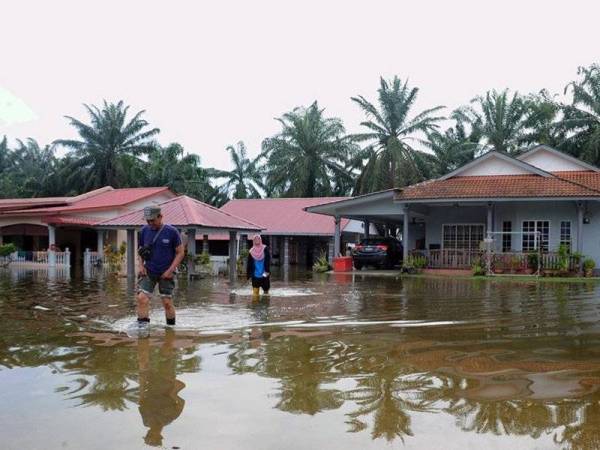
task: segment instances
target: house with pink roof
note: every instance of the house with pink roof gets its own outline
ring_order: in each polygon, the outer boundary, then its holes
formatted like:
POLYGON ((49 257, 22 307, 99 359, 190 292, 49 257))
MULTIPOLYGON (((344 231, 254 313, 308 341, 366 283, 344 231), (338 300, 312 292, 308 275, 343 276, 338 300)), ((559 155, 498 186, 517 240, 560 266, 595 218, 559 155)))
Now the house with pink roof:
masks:
MULTIPOLYGON (((335 218, 304 211, 309 207, 344 200, 344 197, 318 197, 316 198, 277 198, 255 199, 233 199, 219 209, 245 219, 262 227, 262 235, 265 242, 270 246, 275 261, 284 266, 288 264, 310 267, 316 258, 325 252, 330 260, 334 255, 335 218)), ((343 249, 347 243, 356 243, 364 234, 364 225, 362 221, 344 218, 340 222, 340 230, 343 249)), ((204 237, 204 250, 212 254, 225 254, 228 247, 229 236, 222 234, 211 234, 204 237)), ((247 247, 252 236, 241 236, 240 247, 247 247)), ((377 230, 372 226, 370 233, 377 234, 377 230)))
POLYGON ((82 261, 84 250, 89 249, 97 252, 101 255, 105 244, 112 244, 117 246, 126 241, 126 234, 124 230, 96 230, 95 225, 101 222, 147 206, 164 202, 177 196, 168 187, 129 188, 117 189, 107 186, 77 196, 21 199, 0 199, 0 243, 14 243, 19 250, 19 260, 33 264, 39 263, 52 265, 57 261, 66 265, 82 261), (64 252, 68 248, 71 256, 70 261, 63 260, 64 252), (50 256, 48 249, 55 249, 50 256))

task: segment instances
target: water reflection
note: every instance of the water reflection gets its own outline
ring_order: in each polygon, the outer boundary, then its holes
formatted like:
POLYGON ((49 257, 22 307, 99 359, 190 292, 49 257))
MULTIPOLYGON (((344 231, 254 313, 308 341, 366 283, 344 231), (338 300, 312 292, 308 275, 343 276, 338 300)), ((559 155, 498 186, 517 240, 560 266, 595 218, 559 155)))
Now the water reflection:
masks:
MULTIPOLYGON (((421 438, 414 423, 433 414, 451 417, 455 428, 444 433, 459 432, 483 438, 487 436, 523 436, 562 448, 600 448, 600 314, 597 284, 539 285, 421 279, 344 279, 342 283, 302 280, 291 282, 290 289, 319 291, 317 296, 277 296, 277 288, 286 289, 285 284, 275 284, 272 295, 255 298, 231 295, 227 282, 182 283, 178 299, 180 309, 197 314, 181 321, 231 320, 227 334, 208 336, 186 330, 156 328, 148 339, 132 339, 110 327, 111 323, 132 317, 133 306, 125 280, 97 278, 79 282, 0 278, 0 381, 7 370, 28 367, 52 367, 58 394, 68 406, 95 408, 109 414, 134 411, 144 428, 143 443, 152 446, 164 446, 166 432, 195 405, 203 405, 204 399, 193 395, 195 384, 201 383, 201 350, 218 342, 226 351, 211 355, 211 376, 217 378, 223 389, 218 395, 228 399, 227 382, 243 383, 255 376, 273 381, 276 391, 256 392, 258 414, 250 420, 261 421, 261 412, 273 408, 288 417, 311 416, 319 423, 325 413, 334 413, 347 432, 370 436, 373 441, 390 442, 421 438), (389 321, 422 321, 404 329, 387 325, 389 321), (311 328, 296 328, 285 323, 295 319, 311 324, 311 328), (433 322, 443 324, 435 327, 423 326, 433 322)), ((230 410, 219 411, 226 418, 230 410)))
MULTIPOLYGON (((144 425, 149 429, 144 439, 145 443, 152 446, 162 446, 162 429, 179 417, 183 410, 185 402, 178 394, 186 385, 176 378, 177 374, 177 355, 174 348, 175 332, 170 329, 166 329, 164 340, 157 353, 151 356, 151 344, 150 339, 139 339, 137 344, 139 372, 139 411, 144 425)), ((193 370, 197 371, 198 367, 194 365, 193 370)))

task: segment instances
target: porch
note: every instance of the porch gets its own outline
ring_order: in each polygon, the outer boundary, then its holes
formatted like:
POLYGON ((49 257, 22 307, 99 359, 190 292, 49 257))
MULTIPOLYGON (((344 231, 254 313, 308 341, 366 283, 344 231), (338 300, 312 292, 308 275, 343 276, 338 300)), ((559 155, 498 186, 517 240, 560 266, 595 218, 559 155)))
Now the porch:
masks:
POLYGON ((529 253, 519 252, 487 252, 483 250, 440 250, 413 250, 409 253, 412 258, 424 258, 424 269, 463 269, 470 270, 477 264, 486 269, 489 260, 489 268, 492 273, 500 274, 504 273, 531 274, 541 271, 559 271, 576 272, 580 270, 581 256, 571 253, 563 256, 558 252, 533 252, 529 253))
POLYGON ((405 262, 409 256, 422 257, 425 261, 418 261, 427 269, 470 269, 477 263, 497 273, 525 273, 538 271, 538 267, 545 270, 577 270, 584 258, 592 258, 598 266, 600 259, 600 227, 592 226, 600 215, 600 203, 594 199, 562 198, 529 198, 523 199, 507 198, 485 199, 424 199, 414 200, 402 198, 402 191, 395 189, 334 203, 308 208, 309 212, 333 215, 338 220, 343 217, 363 220, 367 223, 388 224, 399 228, 405 262))

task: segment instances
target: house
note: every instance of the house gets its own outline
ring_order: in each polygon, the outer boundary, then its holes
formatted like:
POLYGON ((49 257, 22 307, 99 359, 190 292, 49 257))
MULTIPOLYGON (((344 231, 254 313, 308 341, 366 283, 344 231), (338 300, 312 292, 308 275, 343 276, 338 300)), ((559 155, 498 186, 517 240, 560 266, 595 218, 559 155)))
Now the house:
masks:
MULTIPOLYGON (((308 267, 323 253, 328 255, 330 260, 333 256, 335 229, 335 222, 333 218, 307 212, 305 208, 315 205, 343 200, 346 198, 334 197, 322 197, 318 198, 277 198, 255 199, 233 199, 223 206, 221 210, 261 226, 263 230, 261 234, 266 243, 270 245, 275 262, 285 266, 292 264, 308 267)), ((344 243, 356 242, 364 233, 363 222, 344 218, 340 223, 340 237, 344 243)), ((212 234, 206 237, 204 249, 214 255, 226 252, 229 236, 222 234, 212 234)), ((251 244, 247 241, 253 237, 247 235, 241 238, 240 246, 244 248, 251 244)), ((377 230, 373 226, 370 234, 377 234, 377 230)))
MULTIPOLYGON (((164 222, 175 227, 184 232, 183 242, 186 246, 188 259, 188 274, 193 274, 195 265, 195 256, 197 252, 197 236, 202 236, 211 232, 227 232, 229 237, 228 260, 230 278, 234 277, 236 272, 237 254, 237 235, 242 233, 246 235, 260 232, 262 228, 246 220, 185 195, 182 195, 159 203, 164 222)), ((136 230, 140 230, 146 223, 142 207, 117 217, 97 223, 94 227, 99 230, 125 230, 127 234, 127 274, 132 277, 135 273, 137 239, 136 230)))
POLYGON ((410 253, 425 256, 429 268, 470 268, 485 244, 500 261, 504 255, 520 259, 526 266, 527 255, 538 252, 542 258, 554 258, 562 243, 573 253, 578 252, 600 264, 600 172, 598 168, 544 145, 539 145, 515 157, 493 151, 485 154, 443 177, 399 189, 393 189, 339 201, 308 207, 309 212, 331 216, 337 221, 347 218, 375 222, 395 222, 401 225, 405 259, 410 253))
POLYGON ((131 188, 117 189, 108 186, 73 197, 36 198, 28 199, 0 199, 0 243, 14 243, 19 250, 19 260, 34 264, 55 264, 57 257, 60 262, 67 248, 72 261, 61 261, 66 265, 81 261, 86 248, 93 249, 101 254, 105 244, 119 245, 127 240, 125 231, 107 231, 94 229, 95 224, 100 222, 149 205, 160 203, 177 196, 166 187, 131 188), (55 249, 50 256, 47 249, 55 249))

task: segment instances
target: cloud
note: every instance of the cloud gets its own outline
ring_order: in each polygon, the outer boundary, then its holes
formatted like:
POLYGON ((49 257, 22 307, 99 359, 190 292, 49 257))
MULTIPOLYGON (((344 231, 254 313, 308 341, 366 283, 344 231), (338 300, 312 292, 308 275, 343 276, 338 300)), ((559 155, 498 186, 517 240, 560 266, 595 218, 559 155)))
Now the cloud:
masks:
POLYGON ((1 87, 0 88, 0 124, 5 125, 9 125, 33 121, 38 118, 33 111, 24 101, 13 94, 9 91, 1 87))

